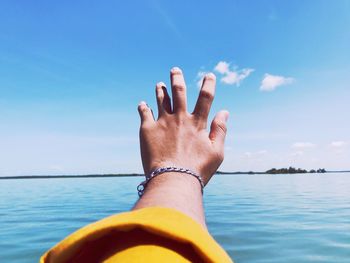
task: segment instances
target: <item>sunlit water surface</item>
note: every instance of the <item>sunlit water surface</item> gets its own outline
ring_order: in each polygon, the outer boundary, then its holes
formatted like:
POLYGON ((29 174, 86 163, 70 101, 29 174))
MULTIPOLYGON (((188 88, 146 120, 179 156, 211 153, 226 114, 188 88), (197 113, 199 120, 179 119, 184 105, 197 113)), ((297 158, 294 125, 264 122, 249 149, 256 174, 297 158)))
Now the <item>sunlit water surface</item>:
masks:
MULTIPOLYGON (((350 174, 310 174, 306 175, 216 175, 205 190, 205 202, 207 221, 210 232, 236 262, 345 262, 350 263, 350 174)), ((0 180, 0 262, 37 262, 41 254, 70 233, 85 225, 110 215, 130 209, 137 197, 135 189, 142 177, 123 177, 117 178, 50 179, 30 180, 0 180)))

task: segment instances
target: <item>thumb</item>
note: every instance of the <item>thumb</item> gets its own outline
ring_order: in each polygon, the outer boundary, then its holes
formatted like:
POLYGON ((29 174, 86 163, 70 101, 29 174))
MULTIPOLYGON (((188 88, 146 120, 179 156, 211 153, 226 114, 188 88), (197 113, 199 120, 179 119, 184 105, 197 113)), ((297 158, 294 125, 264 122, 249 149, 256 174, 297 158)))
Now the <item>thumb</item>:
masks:
POLYGON ((211 125, 209 136, 210 139, 217 149, 221 149, 223 150, 225 138, 227 130, 227 128, 226 124, 229 116, 229 112, 224 110, 217 113, 212 122, 211 125))

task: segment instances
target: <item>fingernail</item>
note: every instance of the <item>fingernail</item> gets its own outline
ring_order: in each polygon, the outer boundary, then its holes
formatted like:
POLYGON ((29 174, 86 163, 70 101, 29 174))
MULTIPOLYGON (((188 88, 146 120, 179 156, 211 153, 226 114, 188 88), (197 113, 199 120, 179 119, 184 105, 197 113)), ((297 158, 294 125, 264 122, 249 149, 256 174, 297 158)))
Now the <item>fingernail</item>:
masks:
POLYGON ((171 69, 171 73, 182 73, 181 69, 178 67, 174 67, 171 69))
POLYGON ((213 73, 209 72, 211 73, 207 73, 205 76, 206 79, 216 80, 216 77, 213 73))
POLYGON ((161 87, 166 87, 165 83, 163 82, 158 82, 156 85, 156 86, 161 87))
POLYGON ((144 101, 141 101, 139 104, 139 106, 143 105, 147 105, 148 104, 144 101))

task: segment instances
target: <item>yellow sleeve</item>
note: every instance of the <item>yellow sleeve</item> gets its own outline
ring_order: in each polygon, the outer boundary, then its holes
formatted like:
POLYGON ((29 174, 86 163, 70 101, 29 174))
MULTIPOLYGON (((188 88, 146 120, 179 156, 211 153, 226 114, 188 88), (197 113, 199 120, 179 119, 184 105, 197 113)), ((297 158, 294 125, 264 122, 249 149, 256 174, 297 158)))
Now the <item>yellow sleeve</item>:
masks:
POLYGON ((151 207, 124 213, 108 217, 95 223, 85 226, 69 236, 49 250, 41 257, 40 262, 123 262, 218 262, 223 263, 232 261, 226 253, 220 246, 202 226, 191 218, 176 210, 167 208, 155 207, 151 207))

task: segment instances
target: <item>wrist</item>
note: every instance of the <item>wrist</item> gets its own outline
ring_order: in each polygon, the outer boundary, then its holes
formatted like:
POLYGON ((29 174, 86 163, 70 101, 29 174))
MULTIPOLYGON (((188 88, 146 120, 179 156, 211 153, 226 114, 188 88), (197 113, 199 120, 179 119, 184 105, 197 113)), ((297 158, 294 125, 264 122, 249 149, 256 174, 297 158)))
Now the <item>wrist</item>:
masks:
POLYGON ((201 179, 203 183, 203 188, 208 183, 211 178, 215 173, 220 164, 217 165, 213 164, 207 164, 209 163, 202 161, 200 166, 199 164, 195 165, 196 162, 191 161, 193 162, 190 163, 182 161, 181 162, 177 161, 164 161, 160 162, 155 162, 150 165, 147 165, 148 168, 144 170, 145 172, 146 178, 154 171, 162 167, 179 167, 188 169, 198 175, 201 179))
POLYGON ((146 180, 140 183, 137 188, 139 196, 141 197, 150 181, 154 180, 157 177, 166 173, 169 173, 176 174, 176 176, 180 176, 183 177, 187 176, 191 176, 197 179, 201 187, 201 191, 203 195, 204 183, 202 177, 198 174, 190 169, 171 166, 166 166, 168 167, 161 167, 154 170, 148 175, 146 175, 146 180))
POLYGON ((200 183, 197 178, 188 174, 181 173, 175 172, 165 172, 155 177, 151 180, 148 183, 145 192, 148 190, 152 190, 154 188, 162 188, 167 189, 170 191, 176 191, 180 192, 182 190, 180 189, 188 188, 192 190, 190 191, 195 191, 201 193, 202 191, 202 187, 200 183))

